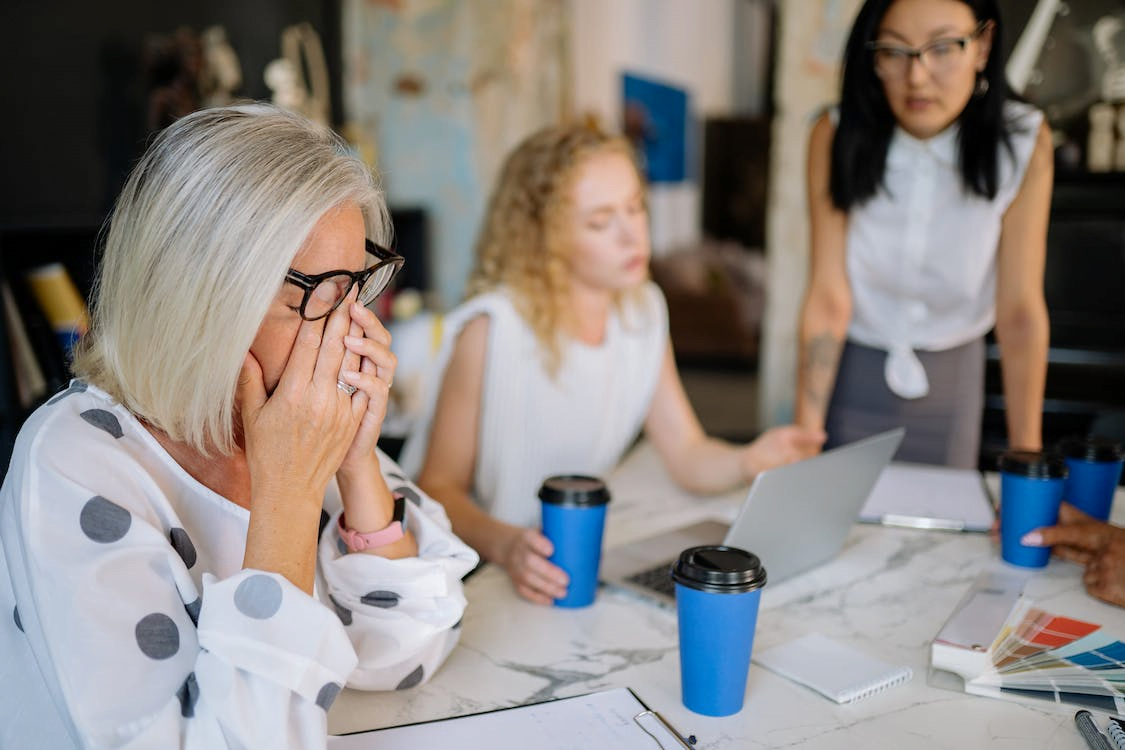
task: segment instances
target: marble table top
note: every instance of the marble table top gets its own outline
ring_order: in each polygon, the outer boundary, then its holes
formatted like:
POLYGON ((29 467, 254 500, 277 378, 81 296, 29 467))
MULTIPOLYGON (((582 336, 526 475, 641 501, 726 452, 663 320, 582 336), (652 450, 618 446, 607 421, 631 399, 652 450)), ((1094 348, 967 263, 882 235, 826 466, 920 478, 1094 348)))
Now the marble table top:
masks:
MULTIPOLYGON (((329 714, 329 733, 337 734, 454 716, 626 686, 706 750, 773 748, 1041 748, 1083 750, 1087 746, 1073 723, 1074 706, 1018 703, 969 695, 929 684, 929 643, 980 571, 1000 565, 997 547, 983 534, 915 530, 856 524, 839 556, 829 564, 764 589, 754 649, 768 648, 816 631, 914 671, 912 681, 851 705, 840 705, 752 663, 744 709, 733 717, 713 718, 694 714, 680 703, 676 620, 674 611, 638 601, 625 592, 603 587, 591 608, 568 610, 533 605, 518 598, 502 569, 487 565, 465 583, 469 602, 460 643, 443 668, 425 685, 392 694, 343 690, 329 714)), ((606 532, 607 547, 701 518, 731 519, 746 491, 704 500, 674 487, 650 445, 642 443, 609 478, 613 499, 606 532)), ((1025 592, 1046 609, 1099 623, 1115 633, 1125 634, 1125 611, 1091 598, 1082 588, 1080 567, 1053 559, 1047 568, 1030 576, 1025 592)), ((1115 503, 1115 521, 1125 521, 1125 502, 1115 503)), ((1101 727, 1106 715, 1094 712, 1101 727)))

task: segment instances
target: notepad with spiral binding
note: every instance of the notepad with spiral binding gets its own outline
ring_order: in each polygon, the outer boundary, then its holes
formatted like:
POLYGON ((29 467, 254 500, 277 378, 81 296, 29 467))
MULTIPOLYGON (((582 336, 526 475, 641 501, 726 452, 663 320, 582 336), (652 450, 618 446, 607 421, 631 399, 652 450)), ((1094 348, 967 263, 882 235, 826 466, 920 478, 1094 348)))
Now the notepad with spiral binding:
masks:
POLYGON ((1110 717, 1107 729, 1107 735, 1117 750, 1125 750, 1125 720, 1112 717, 1110 717))
POLYGON ((780 646, 765 650, 752 659, 760 665, 785 677, 815 690, 838 703, 851 703, 910 680, 913 674, 910 667, 890 664, 818 633, 812 633, 780 646))

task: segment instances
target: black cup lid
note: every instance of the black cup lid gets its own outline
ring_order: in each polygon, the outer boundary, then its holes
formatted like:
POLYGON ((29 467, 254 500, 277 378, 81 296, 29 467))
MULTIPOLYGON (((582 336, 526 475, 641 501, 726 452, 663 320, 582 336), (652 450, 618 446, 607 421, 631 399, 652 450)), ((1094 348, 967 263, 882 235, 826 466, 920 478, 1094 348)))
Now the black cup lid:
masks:
POLYGON ((1065 478, 1069 472, 1063 458, 1057 454, 1038 451, 1031 451, 1009 450, 1000 457, 999 464, 1000 471, 1005 473, 1032 478, 1045 479, 1065 478))
POLYGON ((1093 435, 1073 436, 1065 438, 1059 443, 1058 449, 1066 457, 1081 460, 1096 462, 1109 462, 1121 460, 1125 455, 1120 443, 1108 437, 1093 435))
POLYGON ((600 479, 594 477, 579 475, 558 475, 545 479, 538 493, 539 498, 544 502, 556 505, 587 506, 596 506, 608 504, 610 498, 610 494, 604 482, 600 479))
POLYGON ((674 581, 694 589, 724 593, 739 593, 763 587, 766 582, 767 574, 758 557, 754 554, 739 548, 716 545, 708 545, 690 548, 683 551, 672 568, 671 574, 674 581))

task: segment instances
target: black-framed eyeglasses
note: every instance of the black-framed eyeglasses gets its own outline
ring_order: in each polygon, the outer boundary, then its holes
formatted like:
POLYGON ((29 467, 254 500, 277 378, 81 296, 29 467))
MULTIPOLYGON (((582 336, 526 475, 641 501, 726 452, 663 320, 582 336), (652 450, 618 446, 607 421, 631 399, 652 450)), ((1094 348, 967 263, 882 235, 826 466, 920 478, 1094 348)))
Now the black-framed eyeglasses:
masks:
POLYGON ((980 37, 992 25, 992 21, 983 21, 970 34, 960 37, 935 39, 919 48, 912 48, 886 42, 872 41, 867 44, 867 48, 872 51, 875 71, 881 78, 903 78, 909 73, 911 61, 917 60, 931 75, 938 76, 948 73, 960 63, 969 44, 980 37))
POLYGON ((362 271, 333 270, 314 275, 308 275, 290 268, 286 274, 285 281, 303 289, 303 296, 299 306, 288 306, 306 320, 315 321, 325 317, 338 307, 354 286, 358 286, 357 302, 365 306, 371 304, 387 287, 405 263, 405 258, 376 244, 368 239, 365 243, 367 256, 374 260, 362 271))

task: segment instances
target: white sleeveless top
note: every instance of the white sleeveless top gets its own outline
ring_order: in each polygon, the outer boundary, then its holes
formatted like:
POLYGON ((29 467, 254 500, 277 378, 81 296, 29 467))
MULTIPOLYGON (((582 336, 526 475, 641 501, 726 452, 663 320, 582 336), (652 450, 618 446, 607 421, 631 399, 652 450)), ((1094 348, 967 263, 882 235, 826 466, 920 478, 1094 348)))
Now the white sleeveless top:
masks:
POLYGON ((553 379, 544 369, 541 344, 515 307, 509 293, 502 289, 471 298, 448 315, 437 360, 424 385, 423 409, 402 451, 401 466, 416 478, 424 459, 437 398, 454 344, 465 324, 483 313, 490 318, 473 489, 474 499, 495 518, 519 526, 538 527, 540 520, 538 490, 542 480, 551 475, 572 473, 603 476, 613 468, 642 428, 651 403, 669 339, 666 302, 658 288, 650 282, 643 286, 638 303, 626 303, 622 313, 611 313, 602 345, 590 346, 573 341, 564 344, 561 367, 553 379))
POLYGON ((959 346, 985 334, 994 325, 997 251, 1003 216, 1019 190, 1038 136, 1043 114, 1029 105, 1009 100, 1004 114, 1014 123, 1012 138, 1014 160, 1004 146, 1000 149, 997 196, 991 201, 964 189, 958 162, 958 124, 927 140, 919 140, 896 127, 887 157, 884 185, 872 199, 848 211, 846 262, 853 300, 853 312, 848 331, 849 339, 888 351, 884 373, 890 389, 902 398, 920 398, 928 393, 929 383, 914 350, 939 351, 959 346))

